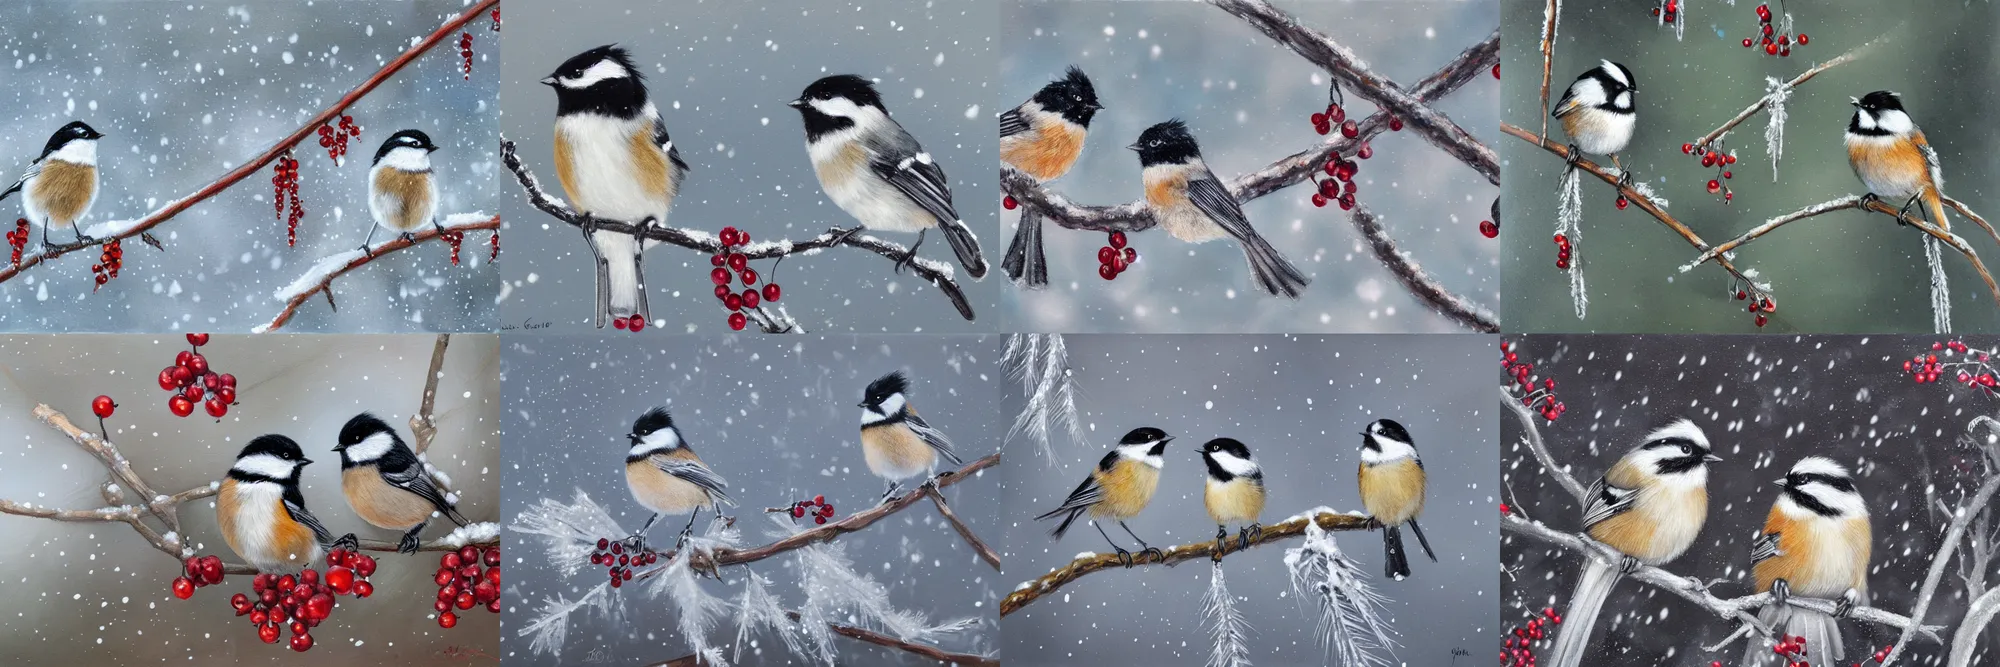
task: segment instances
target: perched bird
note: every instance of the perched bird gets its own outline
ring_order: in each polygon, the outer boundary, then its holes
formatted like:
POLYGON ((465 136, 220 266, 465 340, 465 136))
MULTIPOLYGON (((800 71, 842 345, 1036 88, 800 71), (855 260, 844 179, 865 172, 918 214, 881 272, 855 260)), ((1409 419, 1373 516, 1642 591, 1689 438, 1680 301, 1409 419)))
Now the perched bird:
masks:
POLYGON ((1587 558, 1547 662, 1550 667, 1576 667, 1582 664, 1592 629, 1613 586, 1622 576, 1644 565, 1661 566, 1678 557, 1692 545, 1705 521, 1708 508, 1707 478, 1709 464, 1719 462, 1702 430, 1690 420, 1681 419, 1651 432, 1588 488, 1582 523, 1590 537, 1626 555, 1617 566, 1587 558))
POLYGON ((798 98, 788 103, 802 114, 809 156, 824 192, 836 205, 858 220, 864 229, 920 234, 898 266, 911 262, 927 230, 940 227, 959 262, 974 279, 985 276, 987 267, 975 235, 954 210, 947 176, 927 151, 889 115, 871 81, 856 75, 836 75, 822 78, 809 85, 798 98))
POLYGON ((1374 521, 1382 526, 1385 545, 1385 575, 1399 581, 1409 576, 1411 571, 1400 532, 1400 526, 1408 525, 1429 558, 1436 563, 1435 554, 1416 520, 1423 510, 1426 491, 1426 474, 1411 437, 1405 427, 1392 419, 1379 419, 1369 424, 1363 432, 1358 471, 1359 492, 1364 506, 1374 521))
POLYGON ((1949 221, 1945 214, 1941 192, 1943 179, 1937 153, 1905 110, 1897 93, 1886 91, 1875 91, 1851 102, 1856 108, 1845 134, 1845 143, 1853 170, 1873 197, 1903 202, 1900 214, 1906 214, 1921 200, 1930 223, 1949 231, 1949 221))
POLYGON ((13 185, 0 194, 0 200, 21 191, 24 217, 32 223, 42 227, 43 245, 49 247, 48 230, 53 227, 73 229, 79 245, 91 240, 83 234, 77 223, 86 216, 98 194, 97 141, 104 136, 82 121, 72 121, 61 128, 49 139, 42 153, 13 185))
POLYGON ((1227 523, 1247 524, 1238 533, 1239 549, 1247 548, 1250 540, 1262 532, 1258 520, 1266 499, 1263 474, 1244 443, 1228 438, 1216 438, 1204 444, 1201 451, 1206 467, 1206 483, 1204 489, 1204 504, 1209 517, 1218 524, 1217 553, 1226 551, 1227 523))
POLYGON ((419 536, 434 513, 440 514, 461 527, 468 522, 454 507, 454 499, 436 487, 424 465, 388 424, 370 413, 361 413, 348 421, 341 430, 334 450, 341 456, 342 492, 348 503, 358 516, 375 527, 405 531, 398 545, 401 553, 415 553, 421 545, 419 536))
MULTIPOLYGON (((1102 108, 1091 82, 1079 68, 1071 65, 1063 78, 1050 82, 1026 102, 1000 115, 1000 155, 1003 163, 1041 182, 1051 181, 1065 174, 1075 163, 1084 148, 1088 127, 1095 113, 1102 108)), ((1035 290, 1047 286, 1047 266, 1043 248, 1041 221, 1031 208, 1023 208, 1015 234, 1003 259, 1003 269, 1011 279, 1035 290)))
POLYGON ((1203 161, 1198 144, 1181 121, 1172 120, 1149 127, 1130 148, 1139 153, 1146 201, 1163 229, 1175 238, 1195 244, 1229 235, 1242 245, 1251 271, 1261 289, 1270 294, 1298 298, 1310 281, 1251 226, 1238 203, 1225 184, 1215 177, 1203 161))
POLYGON ((1572 140, 1568 158, 1572 165, 1586 153, 1608 155, 1621 171, 1621 182, 1628 179, 1616 155, 1629 144, 1636 126, 1635 81, 1631 71, 1621 64, 1602 59, 1600 66, 1587 71, 1576 79, 1564 93, 1551 112, 1552 116, 1560 120, 1566 133, 1572 140))
POLYGON ((1095 519, 1113 519, 1142 547, 1141 556, 1152 555, 1163 558, 1163 552, 1148 545, 1125 525, 1124 520, 1138 515, 1149 503, 1157 488, 1165 447, 1173 438, 1158 428, 1140 427, 1130 431, 1057 509, 1035 517, 1039 521, 1061 516, 1062 520, 1050 533, 1059 540, 1077 519, 1087 512, 1093 519, 1092 523, 1127 567, 1134 563, 1132 554, 1113 541, 1095 519))
MULTIPOLYGON (((1784 635, 1805 638, 1810 663, 1818 667, 1842 663, 1844 648, 1838 624, 1856 605, 1867 603, 1867 579, 1872 544, 1870 514, 1847 469, 1823 456, 1801 458, 1777 484, 1783 489, 1768 514, 1764 530, 1752 547, 1752 569, 1757 593, 1772 592, 1775 601, 1758 612, 1759 621, 1784 635), (1792 595, 1838 600, 1834 615, 1790 606, 1784 601, 1792 595)), ((1742 662, 1745 667, 1772 664, 1776 655, 1767 647, 1753 641, 1742 662)))
MULTIPOLYGON (((575 55, 540 82, 554 88, 558 104, 553 145, 558 178, 576 210, 593 217, 628 222, 645 227, 663 227, 689 167, 679 154, 655 105, 649 100, 643 77, 626 50, 609 44, 575 55)), ((616 232, 584 228, 597 264, 597 326, 602 329, 607 318, 649 318, 641 251, 659 243, 616 232)))
POLYGON ((410 240, 414 232, 425 224, 436 226, 442 231, 435 218, 439 198, 430 157, 438 148, 423 131, 408 129, 396 133, 383 142, 375 156, 369 179, 371 213, 377 227, 372 227, 361 249, 371 253, 370 244, 377 228, 399 233, 403 239, 410 240))
POLYGON ((218 526, 230 548, 260 572, 279 573, 296 572, 317 562, 333 540, 330 534, 307 509, 298 485, 301 468, 311 463, 294 440, 278 434, 258 436, 243 449, 218 488, 216 498, 218 526))
POLYGON ((940 457, 955 465, 962 463, 945 434, 925 422, 907 398, 908 382, 902 372, 892 372, 870 383, 863 392, 860 440, 867 465, 873 473, 888 480, 888 487, 882 497, 885 504, 899 488, 902 480, 930 473, 940 457))
POLYGON ((720 505, 733 503, 726 493, 726 482, 703 462, 685 441, 665 408, 655 408, 643 414, 635 421, 627 437, 630 443, 625 465, 628 488, 639 503, 654 513, 634 537, 640 545, 650 528, 662 514, 690 513, 689 521, 680 534, 676 549, 692 534, 692 528, 702 509, 709 509, 720 516, 720 505))

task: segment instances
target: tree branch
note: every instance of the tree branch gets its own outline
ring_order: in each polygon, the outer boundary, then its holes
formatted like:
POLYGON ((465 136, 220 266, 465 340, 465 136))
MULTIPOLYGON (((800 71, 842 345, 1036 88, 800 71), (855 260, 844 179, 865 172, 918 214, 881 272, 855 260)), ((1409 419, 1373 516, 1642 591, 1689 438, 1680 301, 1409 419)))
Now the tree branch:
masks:
MULTIPOLYGON (((934 646, 906 641, 880 633, 852 626, 829 623, 828 626, 835 634, 884 647, 896 649, 948 664, 978 667, 999 667, 1001 663, 998 659, 985 656, 949 652, 934 646)), ((708 663, 702 661, 699 655, 689 655, 667 661, 652 664, 647 667, 708 667, 708 663)), ((800 618, 798 612, 787 612, 787 616, 795 622, 800 618)))
POLYGON ((1544 26, 1541 36, 1540 49, 1543 67, 1540 90, 1542 128, 1539 136, 1546 137, 1548 133, 1549 101, 1551 87, 1552 65, 1560 8, 1560 0, 1547 0, 1545 11, 1544 26))
POLYGON ((1357 230, 1369 244, 1377 259, 1415 296, 1441 315, 1465 327, 1481 333, 1499 333, 1500 327, 1497 318, 1487 309, 1465 297, 1453 293, 1426 273, 1414 260, 1406 256, 1373 213, 1364 206, 1357 206, 1350 217, 1357 230))
MULTIPOLYGON (((1856 47, 1839 56, 1813 66, 1784 84, 1785 89, 1795 88, 1825 71, 1852 61, 1858 58, 1873 47, 1887 39, 1886 35, 1856 47)), ((1771 100, 1771 94, 1766 94, 1719 127, 1693 142, 1693 146, 1698 150, 1705 149, 1728 132, 1757 113, 1767 108, 1771 100)), ((1546 108, 1546 85, 1544 91, 1544 104, 1546 108)))
POLYGON ((1507 387, 1503 385, 1500 389, 1501 397, 1500 403, 1505 406, 1517 417, 1525 434, 1523 439, 1537 460, 1542 466, 1577 503, 1580 508, 1584 505, 1588 494, 1585 486, 1580 483, 1556 462, 1548 450, 1534 421, 1536 415, 1509 393, 1507 387))
MULTIPOLYGON (((501 155, 503 163, 515 176, 531 204, 536 208, 564 223, 580 229, 621 233, 712 255, 722 251, 719 237, 700 230, 653 225, 641 226, 632 221, 611 220, 577 212, 566 203, 547 193, 539 184, 538 180, 519 158, 513 141, 502 138, 501 155)), ((835 228, 804 241, 783 240, 754 242, 738 250, 752 260, 815 254, 821 250, 843 245, 869 251, 893 260, 901 260, 909 254, 908 247, 861 233, 848 234, 849 230, 835 228)), ((975 319, 972 307, 955 279, 955 269, 950 264, 925 258, 912 258, 908 265, 914 274, 935 286, 946 296, 964 319, 970 321, 975 319)))
POLYGON ((921 489, 933 502, 941 514, 964 540, 974 549, 976 553, 996 571, 1002 570, 1001 563, 997 554, 976 535, 956 514, 949 506, 935 485, 926 485, 921 489))
MULTIPOLYGON (((1934 555, 1916 604, 1913 608, 1911 616, 1919 620, 1926 615, 1942 576, 1969 524, 1981 511, 2000 487, 2000 474, 1988 478, 1978 491, 1959 508, 1944 537, 1940 550, 1934 555)), ((1885 667, 1894 663, 1916 632, 1916 628, 1905 626, 1886 658, 1880 664, 1885 667)), ((1928 638, 1936 642, 1936 636, 1926 634, 1928 638)))
MULTIPOLYGON (((267 333, 283 327, 314 294, 326 293, 331 308, 330 286, 334 279, 360 268, 390 253, 412 247, 418 244, 443 238, 436 227, 431 227, 415 233, 409 241, 398 237, 373 246, 366 252, 359 249, 343 252, 323 258, 290 284, 274 293, 274 298, 287 305, 268 323, 253 328, 252 333, 267 333)), ((488 230, 497 232, 501 223, 500 217, 480 214, 457 214, 449 217, 442 225, 445 231, 461 233, 473 230, 488 230)))
POLYGON ((480 0, 460 15, 448 21, 421 41, 392 60, 359 85, 273 146, 189 195, 171 202, 140 219, 100 223, 89 228, 85 233, 94 239, 84 243, 48 248, 36 254, 25 256, 18 265, 0 265, 0 284, 10 280, 26 269, 75 251, 108 243, 112 240, 144 235, 157 226, 258 172, 301 142, 314 135, 318 128, 336 120, 345 111, 417 58, 499 4, 499 0, 480 0))
MULTIPOLYGON (((1035 579, 1023 582, 1001 602, 1000 615, 1004 617, 1073 581, 1093 572, 1111 569, 1129 569, 1116 554, 1085 553, 1069 563, 1035 579)), ((1320 512, 1311 516, 1298 516, 1273 526, 1263 527, 1261 534, 1248 541, 1251 548, 1304 535, 1308 522, 1316 522, 1321 529, 1329 531, 1354 531, 1375 529, 1370 518, 1363 515, 1320 512)), ((1245 550, 1232 540, 1226 540, 1219 551, 1215 539, 1168 547, 1161 558, 1134 562, 1132 566, 1149 565, 1172 566, 1190 560, 1201 558, 1219 559, 1245 550)))

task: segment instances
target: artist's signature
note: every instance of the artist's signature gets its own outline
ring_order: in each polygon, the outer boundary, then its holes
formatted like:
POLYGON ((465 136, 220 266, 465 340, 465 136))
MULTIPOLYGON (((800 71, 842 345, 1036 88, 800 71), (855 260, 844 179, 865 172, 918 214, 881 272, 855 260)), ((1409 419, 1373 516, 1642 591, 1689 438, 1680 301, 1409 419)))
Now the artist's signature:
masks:
POLYGON ((551 322, 537 322, 531 317, 518 324, 501 324, 501 331, 532 330, 546 329, 551 326, 551 322))

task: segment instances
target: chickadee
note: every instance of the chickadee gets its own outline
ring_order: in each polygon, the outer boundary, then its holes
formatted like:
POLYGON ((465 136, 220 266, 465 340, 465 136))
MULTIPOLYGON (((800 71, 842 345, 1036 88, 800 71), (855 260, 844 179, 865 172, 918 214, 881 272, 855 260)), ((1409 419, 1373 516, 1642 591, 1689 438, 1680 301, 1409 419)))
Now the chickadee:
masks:
POLYGON ((1631 71, 1623 65, 1603 59, 1601 65, 1585 72, 1570 85, 1551 112, 1552 116, 1561 120, 1564 130, 1574 143, 1570 146, 1569 159, 1572 165, 1581 158, 1581 153, 1590 153, 1610 156, 1621 173, 1621 182, 1627 178, 1617 156, 1630 142, 1636 126, 1635 81, 1631 71))
POLYGON ((1147 202, 1158 222, 1171 235, 1184 242, 1199 243, 1229 235, 1242 245, 1251 270, 1260 287, 1268 293, 1297 299, 1310 281, 1259 234, 1246 219, 1237 200, 1222 181, 1216 178, 1203 161, 1198 145, 1182 121, 1172 120, 1149 127, 1130 148, 1138 153, 1147 202))
POLYGON ((954 210, 947 176, 920 144, 889 115, 871 81, 856 75, 835 75, 816 80, 789 104, 801 113, 807 137, 807 149, 817 176, 826 195, 867 229, 920 234, 898 266, 911 262, 928 229, 940 227, 960 263, 975 280, 988 272, 976 236, 954 210))
MULTIPOLYGON (((1822 667, 1842 661, 1844 650, 1837 622, 1856 606, 1867 602, 1867 578, 1872 544, 1870 514, 1847 469, 1829 459, 1812 455, 1800 460, 1777 484, 1783 489, 1768 515, 1762 535, 1753 543, 1751 558, 1757 592, 1771 592, 1776 600, 1759 612, 1759 621, 1775 630, 1807 640, 1811 664, 1822 667), (1792 595, 1838 600, 1834 615, 1789 606, 1784 601, 1792 595)), ((1768 648, 1752 645, 1741 663, 1747 667, 1767 664, 1766 657, 1774 655, 1768 648)))
POLYGON ((1204 504, 1209 517, 1218 524, 1216 551, 1220 553, 1226 551, 1227 523, 1248 524, 1238 532, 1239 550, 1248 547, 1250 539, 1262 533, 1258 519, 1267 498, 1260 466, 1254 462, 1246 445, 1231 438, 1216 438, 1204 444, 1201 451, 1206 467, 1206 483, 1204 489, 1204 504))
POLYGON ((1387 418, 1371 422, 1362 433, 1358 479, 1360 496, 1373 521, 1382 526, 1385 545, 1385 575, 1399 581, 1409 576, 1411 572, 1399 527, 1407 524, 1429 558, 1436 563, 1435 555, 1416 520, 1423 510, 1426 491, 1426 473, 1408 431, 1398 422, 1387 418))
POLYGON ((1128 432, 1117 447, 1107 454, 1090 474, 1057 509, 1036 517, 1037 521, 1062 516, 1062 520, 1050 533, 1059 540, 1077 519, 1087 511, 1093 519, 1092 523, 1113 548, 1123 563, 1128 567, 1134 563, 1131 553, 1112 541, 1095 519, 1113 519, 1142 547, 1141 556, 1152 555, 1164 557, 1163 552, 1148 545, 1124 524, 1124 520, 1136 516, 1148 505, 1157 488, 1165 447, 1173 438, 1158 428, 1142 427, 1128 432))
POLYGON ((241 452, 220 485, 216 497, 218 526, 228 546, 259 572, 295 572, 314 564, 334 540, 320 522, 308 511, 298 485, 301 468, 310 463, 296 442, 285 436, 273 434, 256 437, 241 452))
POLYGON ((900 487, 901 480, 929 473, 941 457, 954 465, 962 463, 945 434, 926 423, 907 399, 907 380, 901 372, 893 372, 869 383, 859 406, 863 408, 860 431, 860 440, 868 467, 875 474, 888 480, 888 487, 882 497, 885 504, 900 487))
POLYGON ((1698 536, 1708 510, 1707 478, 1708 465, 1722 460, 1712 454, 1709 442, 1700 428, 1684 418, 1653 431, 1588 488, 1582 523, 1591 537, 1625 555, 1620 564, 1606 564, 1587 558, 1556 638, 1549 667, 1576 667, 1582 663, 1592 629, 1613 586, 1625 574, 1636 570, 1642 565, 1665 565, 1686 551, 1698 536))
MULTIPOLYGON (((1029 100, 1000 115, 1000 155, 1003 163, 1043 183, 1064 175, 1075 163, 1084 148, 1088 126, 1095 113, 1101 108, 1091 82, 1078 67, 1071 66, 1064 77, 1046 85, 1029 100)), ((1040 217, 1030 209, 1023 208, 1015 234, 1003 259, 1003 269, 1010 278, 1032 289, 1044 288, 1048 284, 1040 217)))
POLYGON ((1945 215, 1940 192, 1943 179, 1937 154, 1903 107, 1897 92, 1875 91, 1851 102, 1856 109, 1845 134, 1845 143, 1853 170, 1873 197, 1904 201, 1900 214, 1906 214, 1921 199, 1931 223, 1948 232, 1949 222, 1945 215))
POLYGON ((419 536, 434 513, 439 513, 461 527, 468 522, 454 508, 453 501, 437 488, 423 464, 388 424, 371 414, 363 412, 349 420, 341 429, 335 450, 341 457, 343 495, 354 512, 372 526, 405 531, 399 543, 400 553, 415 553, 421 545, 419 536))
MULTIPOLYGON (((435 217, 439 198, 429 154, 439 149, 423 131, 409 129, 397 132, 386 140, 379 148, 370 171, 370 210, 377 227, 399 233, 403 239, 410 240, 415 231, 427 223, 438 227, 435 217)), ((370 246, 376 227, 372 227, 361 248, 366 253, 372 251, 370 246)))
POLYGON ((61 128, 49 139, 41 155, 33 161, 24 175, 0 195, 0 200, 21 191, 24 217, 43 228, 43 246, 50 246, 48 230, 52 227, 73 229, 79 246, 90 240, 77 224, 90 210, 98 193, 97 141, 104 136, 82 121, 72 121, 61 128))
POLYGON ((705 507, 719 514, 720 504, 734 504, 726 494, 726 482, 706 465, 686 443, 665 408, 655 408, 643 414, 635 421, 627 437, 630 445, 626 459, 626 480, 635 500, 654 513, 633 538, 642 544, 644 536, 662 514, 692 513, 679 538, 683 542, 691 535, 693 524, 705 507))
MULTIPOLYGON (((594 217, 633 222, 641 226, 665 226, 669 210, 689 169, 677 151, 655 106, 649 100, 642 75, 626 50, 608 44, 574 56, 541 82, 554 88, 558 104, 554 140, 554 154, 559 181, 578 210, 594 217)), ((607 318, 626 318, 635 314, 650 320, 640 252, 659 243, 619 232, 584 229, 597 265, 597 327, 602 328, 607 318)))

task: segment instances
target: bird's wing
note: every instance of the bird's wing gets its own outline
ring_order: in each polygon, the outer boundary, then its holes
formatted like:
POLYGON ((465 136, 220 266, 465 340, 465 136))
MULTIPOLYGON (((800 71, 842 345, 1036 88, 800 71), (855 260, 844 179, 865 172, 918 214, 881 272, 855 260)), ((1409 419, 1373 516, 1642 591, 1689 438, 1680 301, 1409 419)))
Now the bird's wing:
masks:
POLYGON ((381 475, 384 481, 395 487, 411 492, 425 499, 441 512, 449 513, 452 507, 430 477, 424 470, 421 464, 415 464, 397 472, 382 471, 381 475))
POLYGON ((1566 89, 1553 108, 1551 115, 1559 118, 1575 111, 1584 105, 1575 95, 1575 83, 1570 88, 1566 89))
POLYGON ((955 465, 963 464, 961 458, 953 451, 951 442, 943 432, 929 425, 919 416, 914 412, 910 412, 905 421, 913 431, 942 456, 955 465))
POLYGON ((726 482, 720 476, 698 461, 657 456, 649 457, 653 465, 668 474, 703 488, 711 497, 720 501, 733 503, 726 493, 726 482))
POLYGON ((1247 244, 1258 235, 1247 220, 1238 203, 1222 183, 1214 178, 1212 173, 1203 172, 1202 176, 1188 181, 1187 196, 1192 203, 1227 233, 1239 241, 1247 244))
POLYGON ((1940 161, 1937 152, 1928 142, 1920 129, 1912 133, 1913 140, 1926 163, 1928 174, 1937 193, 1942 197, 1943 180, 1940 161))
POLYGON ((954 208, 946 174, 913 140, 878 151, 870 166, 877 175, 887 181, 942 223, 951 223, 960 219, 954 208))
POLYGON ((1622 488, 1608 484, 1604 479, 1600 478, 1592 484, 1587 494, 1587 504, 1584 511, 1583 524, 1587 528, 1631 509, 1636 501, 1637 494, 1635 490, 1622 488))
POLYGON ((1104 489, 1097 483, 1096 478, 1092 476, 1085 479, 1068 497, 1061 506, 1054 510, 1036 517, 1037 521, 1065 514, 1072 511, 1086 509, 1094 505, 1104 497, 1105 493, 1104 489))
POLYGON ((654 124, 653 140, 661 149, 665 151, 671 163, 682 172, 690 171, 690 167, 681 157, 670 138, 663 119, 656 118, 654 124))
POLYGON ((1753 565, 1771 558, 1782 555, 1779 546, 1781 533, 1768 533, 1758 537, 1752 544, 1751 557, 1753 565))
POLYGON ((999 118, 1000 136, 1005 137, 1028 132, 1031 128, 1027 120, 1021 113, 1020 107, 1016 107, 1001 114, 999 118))
POLYGON ((23 175, 7 189, 3 192, 0 192, 0 199, 4 199, 20 191, 24 186, 26 181, 38 175, 44 163, 39 160, 32 163, 23 175))
POLYGON ((297 503, 287 498, 284 502, 284 508, 291 519, 306 526, 314 533, 317 543, 324 545, 330 544, 334 541, 330 533, 302 504, 297 503))

